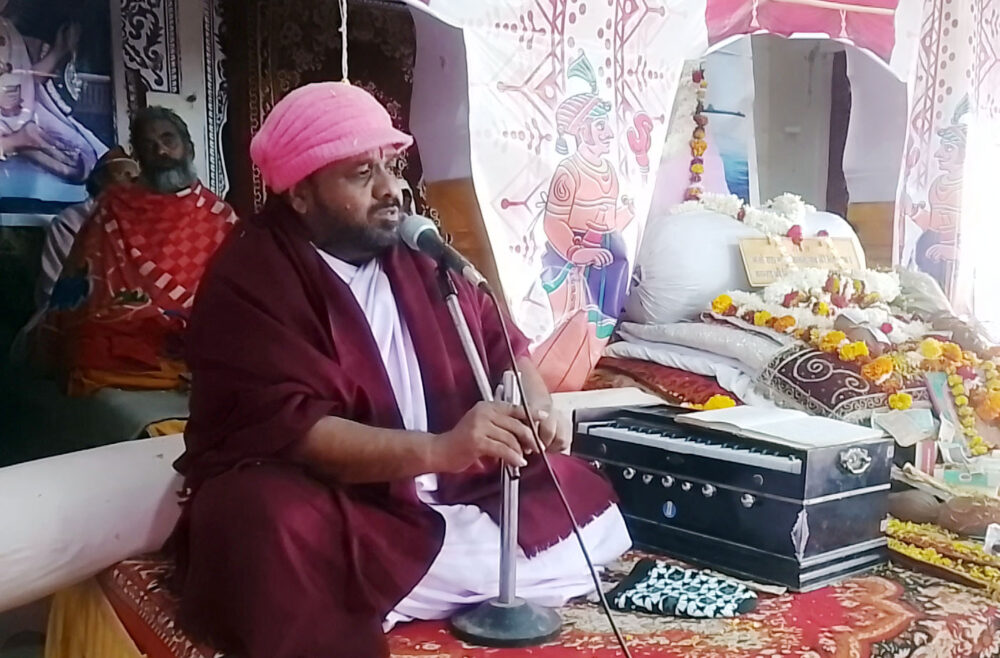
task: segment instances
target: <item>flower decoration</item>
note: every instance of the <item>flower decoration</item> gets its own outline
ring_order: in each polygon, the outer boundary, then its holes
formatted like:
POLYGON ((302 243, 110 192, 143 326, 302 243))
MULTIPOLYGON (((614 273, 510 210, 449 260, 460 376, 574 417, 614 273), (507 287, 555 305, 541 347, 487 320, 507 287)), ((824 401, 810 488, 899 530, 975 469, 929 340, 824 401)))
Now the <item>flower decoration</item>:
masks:
POLYGON ((862 341, 855 341, 839 347, 839 355, 842 360, 846 362, 854 362, 859 360, 860 358, 869 356, 869 350, 867 344, 862 341))
POLYGON ((913 400, 910 394, 903 392, 895 393, 888 396, 888 406, 894 410, 907 410, 911 408, 913 400))
POLYGON ((821 351, 830 353, 838 350, 842 344, 846 342, 847 338, 845 333, 838 330, 834 330, 821 335, 818 347, 821 351))
POLYGON ((766 311, 759 311, 754 314, 753 321, 754 325, 760 327, 767 326, 772 317, 770 313, 766 311))
POLYGON ((943 346, 941 342, 935 338, 926 338, 920 343, 919 352, 923 357, 929 360, 938 360, 943 356, 944 352, 943 346))
POLYGON ((726 294, 720 294, 712 303, 712 311, 718 314, 725 314, 733 305, 733 298, 726 294))
POLYGON ((687 189, 685 195, 685 202, 691 202, 699 200, 703 196, 702 176, 705 172, 703 156, 707 153, 708 144, 705 138, 708 119, 704 112, 705 108, 704 103, 707 93, 707 83, 703 66, 692 71, 692 84, 696 89, 697 105, 692 118, 695 125, 689 145, 692 158, 690 166, 691 175, 690 179, 691 185, 687 189))
POLYGON ((714 410, 735 407, 736 403, 734 399, 728 396, 716 394, 712 396, 703 406, 702 404, 704 410, 714 410))
POLYGON ((873 360, 862 367, 862 376, 877 385, 881 385, 887 381, 892 375, 895 370, 893 360, 889 355, 883 355, 873 360))
POLYGON ((771 326, 774 330, 783 333, 787 333, 796 326, 796 321, 794 317, 787 315, 786 315, 773 319, 771 326))

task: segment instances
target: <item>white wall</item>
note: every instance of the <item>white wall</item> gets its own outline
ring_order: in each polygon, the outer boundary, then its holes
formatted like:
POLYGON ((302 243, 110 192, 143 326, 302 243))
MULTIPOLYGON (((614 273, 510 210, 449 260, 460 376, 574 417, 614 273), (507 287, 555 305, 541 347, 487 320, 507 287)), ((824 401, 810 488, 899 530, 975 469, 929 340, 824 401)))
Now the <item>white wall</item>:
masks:
POLYGON ((417 48, 413 74, 413 89, 411 103, 410 128, 419 148, 424 178, 427 182, 467 178, 471 177, 467 67, 464 40, 461 29, 450 26, 424 12, 411 10, 415 28, 417 48))
POLYGON ((875 60, 854 48, 847 49, 847 73, 850 79, 852 100, 850 121, 844 157, 844 171, 852 203, 871 202, 894 202, 902 160, 907 112, 907 93, 905 83, 896 78, 875 60))
POLYGON ((756 93, 754 106, 760 199, 765 201, 785 192, 799 194, 807 202, 823 209, 826 205, 833 54, 843 46, 828 40, 789 40, 763 35, 752 37, 753 58, 756 93))

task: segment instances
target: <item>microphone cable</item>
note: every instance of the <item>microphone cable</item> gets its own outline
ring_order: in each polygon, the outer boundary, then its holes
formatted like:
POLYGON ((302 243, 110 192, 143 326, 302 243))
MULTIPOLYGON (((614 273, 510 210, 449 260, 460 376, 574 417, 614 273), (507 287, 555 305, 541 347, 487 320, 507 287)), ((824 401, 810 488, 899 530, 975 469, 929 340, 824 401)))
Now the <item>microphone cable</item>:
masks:
POLYGON ((517 383, 521 407, 526 416, 536 447, 559 497, 563 507, 571 523, 572 529, 587 565, 602 607, 621 650, 625 658, 633 658, 629 648, 615 621, 597 573, 583 539, 579 525, 548 458, 547 454, 538 434, 537 428, 529 408, 521 376, 517 364, 503 310, 500 303, 492 289, 486 284, 479 287, 484 290, 490 298, 498 315, 510 363, 517 383))

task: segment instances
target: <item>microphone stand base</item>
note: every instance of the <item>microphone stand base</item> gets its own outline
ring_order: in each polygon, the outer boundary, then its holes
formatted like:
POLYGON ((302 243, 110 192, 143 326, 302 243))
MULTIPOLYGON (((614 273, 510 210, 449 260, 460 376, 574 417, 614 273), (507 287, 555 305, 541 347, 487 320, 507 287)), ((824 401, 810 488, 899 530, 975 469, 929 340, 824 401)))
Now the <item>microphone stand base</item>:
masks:
POLYGON ((502 604, 495 598, 457 613, 450 620, 451 629, 454 636, 469 644, 488 647, 513 648, 536 646, 555 639, 561 633, 562 619, 555 610, 530 603, 520 598, 515 598, 512 604, 502 604))

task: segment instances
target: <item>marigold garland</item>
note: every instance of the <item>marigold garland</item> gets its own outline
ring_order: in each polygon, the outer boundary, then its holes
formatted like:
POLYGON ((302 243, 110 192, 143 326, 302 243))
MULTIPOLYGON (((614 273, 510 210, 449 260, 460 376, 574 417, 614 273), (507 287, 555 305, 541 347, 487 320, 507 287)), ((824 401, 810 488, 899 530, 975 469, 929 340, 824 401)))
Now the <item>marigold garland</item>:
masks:
POLYGON ((886 526, 887 541, 890 550, 917 561, 944 569, 975 583, 987 590, 994 599, 1000 598, 1000 558, 987 553, 980 545, 960 540, 958 536, 934 525, 906 522, 890 517, 886 526))
POLYGON ((704 112, 705 108, 704 103, 707 96, 707 82, 705 78, 704 67, 702 66, 692 72, 692 83, 697 86, 697 106, 692 118, 695 124, 689 144, 692 158, 689 168, 691 173, 690 180, 691 185, 686 191, 684 201, 695 201, 700 199, 704 192, 702 183, 705 170, 703 157, 707 151, 708 144, 705 138, 708 119, 704 112))

